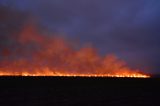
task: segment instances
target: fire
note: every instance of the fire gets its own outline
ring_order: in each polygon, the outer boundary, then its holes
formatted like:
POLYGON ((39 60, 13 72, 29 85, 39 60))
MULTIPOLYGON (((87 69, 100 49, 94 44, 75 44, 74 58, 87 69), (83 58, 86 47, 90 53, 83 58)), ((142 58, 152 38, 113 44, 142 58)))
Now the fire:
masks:
POLYGON ((149 78, 150 76, 148 75, 137 73, 136 72, 132 73, 123 73, 107 74, 91 74, 93 73, 89 74, 90 73, 86 74, 80 74, 76 73, 78 74, 68 73, 59 73, 58 71, 56 72, 49 70, 43 70, 45 71, 41 72, 38 71, 34 73, 24 72, 26 71, 20 72, 12 72, 14 73, 8 72, 2 72, 1 70, 0 75, 1 76, 59 76, 63 77, 61 76, 70 77, 122 77, 137 78, 149 78))
POLYGON ((58 76, 75 77, 123 77, 140 78, 148 78, 151 76, 144 74, 140 73, 139 71, 131 70, 127 69, 129 70, 118 70, 114 72, 111 73, 107 71, 105 72, 104 70, 100 70, 96 72, 92 71, 94 72, 88 72, 84 71, 80 72, 70 72, 70 70, 58 70, 58 71, 47 69, 49 68, 41 69, 35 69, 30 72, 28 71, 29 69, 27 71, 27 67, 25 70, 15 71, 14 69, 8 70, 2 69, 0 72, 0 76, 58 76))
POLYGON ((17 73, 4 73, 6 72, 2 73, 4 72, 0 73, 0 76, 54 76, 58 77, 56 76, 61 77, 119 77, 126 78, 124 77, 133 78, 148 78, 151 76, 140 74, 136 73, 138 74, 114 74, 116 75, 112 74, 66 74, 60 73, 54 74, 53 72, 47 73, 37 73, 33 74, 25 72, 21 74, 17 73))
POLYGON ((95 74, 62 74, 64 73, 60 74, 62 73, 56 74, 51 73, 53 72, 49 73, 39 73, 31 74, 26 72, 25 74, 25 72, 21 74, 4 73, 0 73, 0 76, 54 76, 58 77, 56 76, 61 77, 119 77, 126 78, 124 77, 133 78, 148 78, 151 76, 140 74, 125 74, 127 75, 123 74, 125 75, 121 74, 114 74, 116 75, 108 74, 101 74, 103 75, 99 74, 101 75, 95 74))
POLYGON ((147 78, 151 76, 141 73, 141 71, 137 70, 130 69, 126 64, 125 62, 119 59, 114 55, 113 54, 104 56, 99 56, 95 48, 89 46, 80 48, 79 47, 75 47, 72 43, 70 43, 66 40, 64 38, 52 36, 52 37, 45 35, 40 34, 39 31, 35 30, 35 26, 34 28, 33 25, 27 25, 21 33, 16 38, 12 39, 12 43, 11 47, 5 48, 0 53, 0 76, 56 76, 79 77, 126 77, 143 78, 147 78))

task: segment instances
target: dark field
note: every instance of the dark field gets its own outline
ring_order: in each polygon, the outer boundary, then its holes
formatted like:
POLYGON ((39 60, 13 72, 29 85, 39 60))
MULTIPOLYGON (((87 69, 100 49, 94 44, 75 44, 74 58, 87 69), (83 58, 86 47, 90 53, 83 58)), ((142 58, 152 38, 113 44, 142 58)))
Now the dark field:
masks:
POLYGON ((160 89, 159 85, 160 83, 160 79, 156 78, 144 79, 119 78, 91 78, 71 77, 0 77, 0 106, 6 106, 4 105, 15 106, 51 106, 72 106, 91 106, 95 105, 100 106, 136 106, 160 106, 160 89))

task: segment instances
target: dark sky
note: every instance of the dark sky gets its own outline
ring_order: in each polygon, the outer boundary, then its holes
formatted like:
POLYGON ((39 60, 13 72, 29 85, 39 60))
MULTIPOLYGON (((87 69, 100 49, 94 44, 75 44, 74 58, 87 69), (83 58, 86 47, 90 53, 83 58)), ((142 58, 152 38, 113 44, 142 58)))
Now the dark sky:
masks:
MULTIPOLYGON (((107 53, 111 53, 115 54, 120 58, 124 59, 132 67, 142 69, 146 71, 160 73, 159 67, 160 65, 160 4, 160 0, 0 0, 0 6, 4 8, 18 11, 28 15, 21 17, 16 18, 7 22, 9 23, 13 21, 18 20, 23 22, 26 17, 33 17, 40 24, 51 32, 61 34, 68 38, 75 39, 82 44, 85 43, 90 43, 98 49, 102 55, 107 53)), ((2 35, 2 28, 1 30, 0 30, 2 35)), ((2 12, 0 15, 3 16, 2 12)))

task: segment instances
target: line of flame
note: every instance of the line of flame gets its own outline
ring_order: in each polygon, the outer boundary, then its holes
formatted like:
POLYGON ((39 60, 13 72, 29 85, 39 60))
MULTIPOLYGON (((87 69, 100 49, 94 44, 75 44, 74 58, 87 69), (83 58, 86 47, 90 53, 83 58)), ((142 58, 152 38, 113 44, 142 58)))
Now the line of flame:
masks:
POLYGON ((16 72, 10 73, 12 72, 0 72, 0 76, 52 76, 67 77, 120 77, 125 78, 123 77, 132 78, 150 78, 150 76, 148 75, 138 73, 128 74, 123 73, 121 74, 75 74, 69 73, 71 74, 65 73, 61 73, 55 72, 57 73, 51 72, 44 72, 46 73, 42 72, 38 72, 34 73, 24 72, 20 73, 16 72))

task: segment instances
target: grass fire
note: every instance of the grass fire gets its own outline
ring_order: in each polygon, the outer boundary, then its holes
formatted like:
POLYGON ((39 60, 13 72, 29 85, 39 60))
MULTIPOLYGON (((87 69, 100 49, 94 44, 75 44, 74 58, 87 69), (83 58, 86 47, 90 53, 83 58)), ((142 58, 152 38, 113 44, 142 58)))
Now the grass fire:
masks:
POLYGON ((0 53, 1 57, 2 57, 0 61, 0 76, 58 76, 77 77, 75 76, 82 77, 127 77, 146 78, 151 77, 148 75, 143 73, 139 70, 135 70, 128 67, 125 62, 117 58, 116 56, 112 54, 103 56, 99 55, 97 51, 94 47, 88 46, 81 47, 77 47, 69 41, 64 38, 60 37, 44 35, 33 26, 35 25, 30 24, 26 25, 20 33, 12 38, 12 40, 7 39, 11 43, 9 47, 3 47, 2 51, 0 53))

